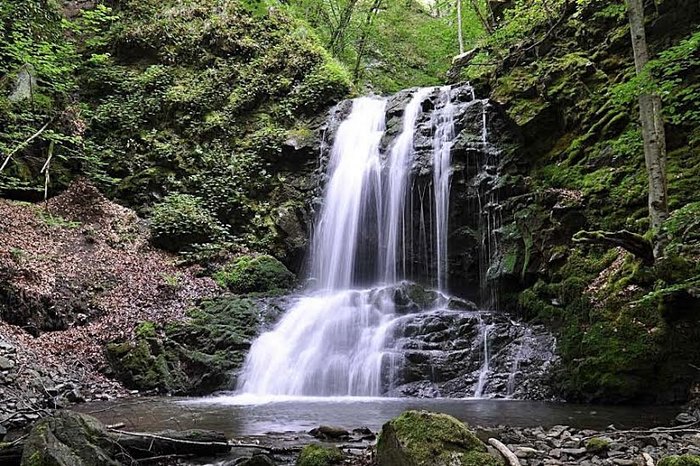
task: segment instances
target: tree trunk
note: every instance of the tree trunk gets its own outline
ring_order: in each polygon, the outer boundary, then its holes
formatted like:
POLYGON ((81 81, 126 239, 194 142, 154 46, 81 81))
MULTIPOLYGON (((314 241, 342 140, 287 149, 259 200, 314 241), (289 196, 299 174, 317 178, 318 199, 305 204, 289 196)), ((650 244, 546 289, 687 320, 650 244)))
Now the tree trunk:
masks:
POLYGON ((464 53, 464 45, 462 29, 462 5, 461 0, 457 0, 457 27, 458 31, 459 51, 460 55, 464 53))
MULTIPOLYGON (((661 111, 661 100, 658 94, 645 92, 639 96, 640 118, 644 145, 645 161, 649 179, 649 195, 648 199, 651 228, 657 232, 668 215, 668 202, 666 170, 666 155, 665 134, 661 111)), ((632 39, 636 71, 640 75, 649 61, 649 55, 644 26, 644 19, 643 0, 626 0, 632 39)))

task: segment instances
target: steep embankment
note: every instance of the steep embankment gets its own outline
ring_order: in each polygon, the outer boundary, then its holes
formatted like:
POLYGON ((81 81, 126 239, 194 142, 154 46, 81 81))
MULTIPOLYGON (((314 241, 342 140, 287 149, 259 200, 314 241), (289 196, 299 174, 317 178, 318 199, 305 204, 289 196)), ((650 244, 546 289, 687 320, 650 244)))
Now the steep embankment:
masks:
POLYGON ((557 3, 552 17, 518 1, 495 34, 488 39, 468 67, 461 69, 461 77, 471 79, 479 90, 501 106, 517 126, 522 144, 502 157, 500 193, 503 224, 499 230, 500 256, 490 267, 489 277, 502 288, 502 306, 557 329, 562 364, 555 382, 567 399, 622 402, 679 401, 687 399, 699 377, 700 268, 700 235, 698 229, 700 166, 700 123, 697 110, 700 100, 699 65, 700 33, 697 29, 700 9, 696 1, 667 0, 647 9, 647 31, 654 60, 649 69, 663 96, 668 150, 668 171, 671 217, 663 228, 670 241, 664 258, 651 267, 621 249, 574 244, 571 237, 579 230, 628 230, 643 234, 648 230, 647 182, 636 102, 637 89, 652 82, 649 77, 636 78, 624 3, 594 1, 557 3))

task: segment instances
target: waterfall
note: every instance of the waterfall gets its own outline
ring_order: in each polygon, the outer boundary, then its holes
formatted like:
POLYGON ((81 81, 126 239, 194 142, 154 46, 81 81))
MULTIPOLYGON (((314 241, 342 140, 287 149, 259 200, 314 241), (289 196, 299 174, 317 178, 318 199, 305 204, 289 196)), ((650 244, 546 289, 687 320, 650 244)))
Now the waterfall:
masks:
POLYGON ((380 396, 396 372, 396 350, 390 347, 391 332, 397 319, 391 295, 373 290, 357 290, 352 288, 369 278, 360 273, 362 260, 371 261, 372 256, 380 258, 373 280, 382 279, 388 283, 396 282, 405 225, 405 203, 412 162, 414 128, 421 103, 432 90, 422 89, 415 93, 405 112, 402 132, 392 146, 388 167, 382 167, 379 146, 385 127, 385 99, 361 98, 354 100, 351 112, 338 129, 327 169, 329 177, 311 251, 312 275, 318 288, 313 294, 301 298, 285 315, 273 331, 265 333, 255 341, 247 358, 239 386, 241 392, 270 395, 296 395, 335 396, 347 395, 380 396), (364 241, 367 235, 374 241, 364 241))
MULTIPOLYGON (((379 144, 384 131, 384 112, 386 103, 384 99, 361 98, 354 101, 351 114, 339 127, 328 168, 330 179, 326 188, 323 205, 312 247, 312 276, 318 281, 320 288, 328 290, 348 289, 353 283, 358 251, 360 229, 368 216, 380 211, 381 179, 381 163, 379 151, 379 144)), ((384 235, 380 225, 376 224, 377 236, 384 235)))
POLYGON ((413 160, 413 150, 416 121, 421 110, 421 104, 433 90, 429 88, 423 88, 416 92, 405 109, 402 131, 391 148, 388 172, 387 189, 387 201, 385 205, 385 211, 387 215, 386 227, 387 231, 386 246, 386 255, 383 260, 384 268, 384 283, 396 283, 398 275, 398 267, 400 263, 402 275, 406 276, 405 233, 407 227, 406 214, 406 200, 410 197, 408 189, 409 176, 413 160))
POLYGON ((454 119, 455 107, 451 99, 451 87, 447 86, 440 89, 439 99, 442 106, 441 110, 434 112, 433 117, 435 132, 433 140, 434 146, 433 179, 435 210, 435 255, 437 288, 441 290, 446 288, 447 264, 447 237, 449 205, 451 167, 451 156, 452 142, 454 138, 454 119))
MULTIPOLYGON (((415 90, 402 110, 400 132, 387 130, 391 99, 368 97, 354 99, 349 113, 338 126, 328 159, 322 205, 318 213, 310 250, 311 287, 294 303, 272 330, 255 339, 238 380, 238 392, 259 395, 326 396, 378 396, 387 394, 404 382, 408 365, 417 365, 416 372, 423 372, 422 360, 427 359, 426 379, 441 379, 438 362, 452 351, 462 351, 451 338, 443 344, 427 338, 424 343, 415 343, 431 328, 453 328, 466 334, 452 337, 461 343, 473 341, 475 356, 483 354, 483 364, 472 370, 470 358, 463 370, 479 377, 461 392, 482 396, 491 373, 489 339, 494 324, 484 322, 474 307, 444 295, 448 280, 448 236, 453 147, 457 134, 455 123, 476 102, 482 102, 483 114, 472 134, 486 146, 488 137, 485 102, 475 100, 471 87, 469 96, 448 86, 415 90), (438 291, 425 290, 404 280, 423 275, 438 291), (414 271, 416 265, 426 270, 414 271)), ((488 243, 492 239, 489 220, 488 243)))

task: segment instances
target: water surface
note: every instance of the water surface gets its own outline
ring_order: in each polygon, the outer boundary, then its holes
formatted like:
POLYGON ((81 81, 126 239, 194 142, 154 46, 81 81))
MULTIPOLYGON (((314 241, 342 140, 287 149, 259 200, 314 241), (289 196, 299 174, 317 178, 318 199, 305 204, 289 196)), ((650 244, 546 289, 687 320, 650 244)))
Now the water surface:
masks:
POLYGON ((91 413, 107 424, 124 423, 127 429, 150 431, 195 428, 218 430, 233 438, 256 436, 274 432, 290 432, 301 433, 323 424, 343 426, 347 429, 366 427, 377 432, 383 423, 409 409, 423 409, 450 414, 474 426, 492 427, 503 424, 516 427, 566 425, 583 429, 604 429, 611 424, 620 429, 668 424, 677 413, 677 407, 650 406, 640 407, 601 406, 525 401, 470 399, 442 399, 368 398, 348 397, 336 398, 221 396, 209 398, 190 399, 182 398, 149 398, 93 403, 83 406, 83 412, 91 413))

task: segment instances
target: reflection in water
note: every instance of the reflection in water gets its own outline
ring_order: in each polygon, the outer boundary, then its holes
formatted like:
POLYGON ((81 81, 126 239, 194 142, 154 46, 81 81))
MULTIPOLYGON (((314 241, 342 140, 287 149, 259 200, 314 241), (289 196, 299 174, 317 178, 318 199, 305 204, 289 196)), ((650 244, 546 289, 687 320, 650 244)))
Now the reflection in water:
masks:
POLYGON ((82 408, 83 412, 91 413, 107 424, 125 423, 127 429, 153 431, 171 428, 176 429, 198 428, 222 431, 232 438, 259 435, 270 432, 304 432, 321 424, 338 425, 347 428, 367 427, 377 432, 383 423, 408 409, 423 409, 450 414, 472 425, 489 426, 504 424, 517 427, 564 424, 579 428, 602 429, 613 423, 617 428, 647 427, 668 423, 676 413, 676 408, 656 406, 651 407, 591 406, 554 403, 498 400, 412 399, 373 398, 258 398, 235 396, 224 396, 214 398, 192 399, 154 398, 86 404, 82 408))

